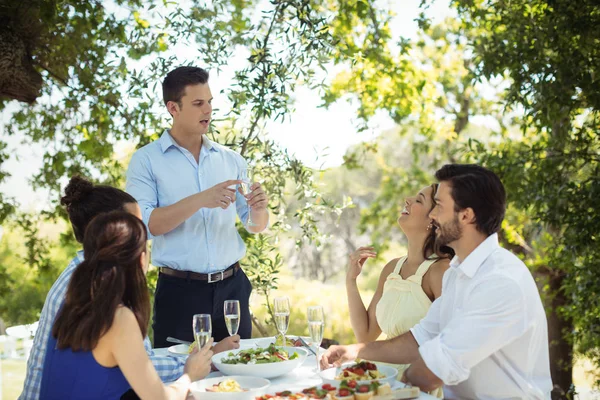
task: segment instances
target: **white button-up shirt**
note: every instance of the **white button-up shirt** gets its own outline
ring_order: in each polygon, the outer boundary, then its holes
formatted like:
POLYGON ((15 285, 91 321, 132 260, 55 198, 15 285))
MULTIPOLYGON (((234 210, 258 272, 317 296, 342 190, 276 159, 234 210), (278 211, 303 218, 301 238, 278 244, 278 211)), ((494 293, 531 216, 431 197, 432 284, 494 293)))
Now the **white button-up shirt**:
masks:
POLYGON ((550 399, 552 384, 550 375, 547 324, 546 316, 535 281, 524 263, 511 253, 499 246, 497 234, 492 234, 461 262, 456 256, 443 277, 442 296, 434 302, 426 316, 411 331, 419 345, 419 351, 427 367, 444 382, 444 397, 448 399, 550 399))

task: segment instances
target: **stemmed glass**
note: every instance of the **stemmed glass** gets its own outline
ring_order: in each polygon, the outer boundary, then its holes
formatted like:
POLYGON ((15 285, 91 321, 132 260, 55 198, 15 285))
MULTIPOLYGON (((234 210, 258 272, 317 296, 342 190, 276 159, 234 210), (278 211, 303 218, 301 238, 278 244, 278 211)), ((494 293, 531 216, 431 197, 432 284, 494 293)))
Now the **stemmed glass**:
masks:
POLYGON ((285 335, 288 329, 290 313, 290 303, 288 297, 276 297, 274 300, 274 314, 275 322, 277 329, 283 338, 282 342, 284 347, 286 344, 285 335))
MULTIPOLYGON (((245 196, 247 196, 251 193, 251 189, 253 173, 251 168, 247 168, 242 175, 241 186, 242 191, 245 196)), ((248 208, 249 214, 247 222, 247 226, 255 226, 258 225, 252 221, 251 214, 251 208, 249 205, 248 208)))
POLYGON ((317 374, 320 370, 319 361, 319 351, 321 343, 323 338, 324 328, 324 312, 322 306, 318 305, 319 306, 312 306, 308 307, 307 314, 309 333, 311 340, 311 344, 315 346, 316 350, 316 354, 317 366, 316 370, 317 374))
POLYGON ((236 335, 238 331, 239 327, 240 319, 240 304, 238 300, 226 300, 224 303, 224 313, 226 326, 230 336, 236 335))
POLYGON ((198 346, 198 350, 202 349, 212 336, 212 323, 210 314, 197 314, 193 316, 193 330, 194 336, 198 346))

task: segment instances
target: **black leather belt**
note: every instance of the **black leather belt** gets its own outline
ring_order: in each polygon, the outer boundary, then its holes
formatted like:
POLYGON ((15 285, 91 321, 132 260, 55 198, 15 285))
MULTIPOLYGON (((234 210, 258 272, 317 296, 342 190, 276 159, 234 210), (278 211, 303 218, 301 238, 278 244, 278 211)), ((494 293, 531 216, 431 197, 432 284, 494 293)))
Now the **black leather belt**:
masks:
POLYGON ((177 270, 167 267, 160 267, 159 271, 163 274, 169 276, 186 279, 198 280, 203 281, 207 281, 207 283, 213 283, 217 282, 222 281, 234 275, 240 268, 239 262, 236 262, 225 270, 207 274, 199 273, 188 271, 183 271, 177 270))

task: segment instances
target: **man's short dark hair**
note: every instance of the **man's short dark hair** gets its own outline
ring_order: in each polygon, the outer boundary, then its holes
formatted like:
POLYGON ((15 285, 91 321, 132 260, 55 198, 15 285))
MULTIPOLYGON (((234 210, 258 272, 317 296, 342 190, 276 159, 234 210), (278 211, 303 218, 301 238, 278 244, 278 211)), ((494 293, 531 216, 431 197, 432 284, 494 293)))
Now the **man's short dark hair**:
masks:
POLYGON ((436 172, 435 176, 438 181, 451 183, 451 195, 455 203, 455 212, 468 208, 474 209, 477 230, 489 236, 499 231, 505 214, 506 206, 506 195, 504 187, 498 176, 492 171, 478 165, 468 164, 447 164, 436 172))
POLYGON ((185 87, 189 85, 204 84, 208 83, 209 74, 207 71, 201 68, 189 66, 181 66, 169 72, 163 81, 162 85, 163 91, 163 98, 165 106, 170 101, 177 102, 181 107, 181 99, 183 96, 185 91, 185 87))

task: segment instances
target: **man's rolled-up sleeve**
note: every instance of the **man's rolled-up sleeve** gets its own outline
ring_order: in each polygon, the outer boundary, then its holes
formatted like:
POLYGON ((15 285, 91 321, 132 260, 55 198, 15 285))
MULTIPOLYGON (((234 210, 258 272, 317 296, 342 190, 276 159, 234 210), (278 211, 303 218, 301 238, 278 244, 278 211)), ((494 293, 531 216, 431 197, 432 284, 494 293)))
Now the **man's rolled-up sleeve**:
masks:
POLYGON ((447 385, 455 385, 468 379, 471 370, 474 366, 523 334, 526 329, 525 309, 522 305, 523 295, 521 290, 517 283, 507 278, 485 281, 475 287, 464 304, 464 308, 456 310, 456 315, 442 331, 434 338, 421 344, 418 339, 420 354, 428 368, 447 385))
POLYGON ((440 332, 440 327, 439 318, 441 303, 441 297, 433 302, 425 316, 419 323, 412 328, 410 330, 413 336, 419 345, 420 346, 437 336, 440 332))
POLYGON ((147 228, 148 235, 148 239, 155 237, 150 233, 149 226, 149 222, 150 216, 153 210, 158 207, 158 193, 156 183, 151 168, 149 160, 142 154, 136 152, 132 157, 126 175, 126 191, 136 199, 140 207, 142 215, 142 219, 147 228))

